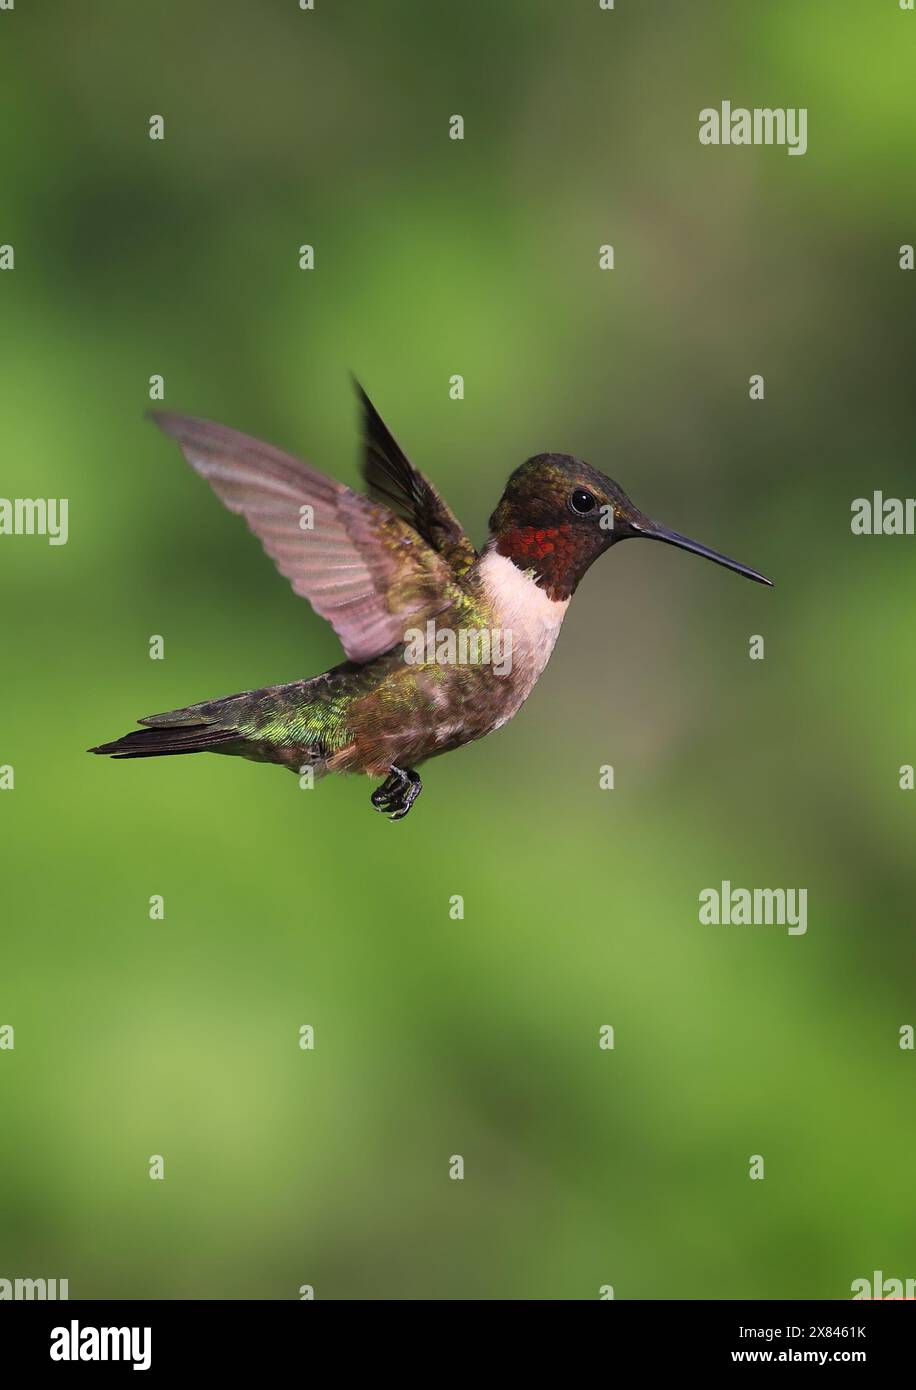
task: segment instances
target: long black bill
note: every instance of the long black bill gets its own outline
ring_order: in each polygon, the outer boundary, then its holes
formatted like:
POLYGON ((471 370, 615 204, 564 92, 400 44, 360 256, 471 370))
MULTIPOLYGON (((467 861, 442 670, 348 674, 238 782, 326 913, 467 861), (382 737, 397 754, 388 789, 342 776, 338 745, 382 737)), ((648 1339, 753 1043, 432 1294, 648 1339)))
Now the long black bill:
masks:
POLYGON ((761 584, 772 586, 772 582, 760 573, 673 531, 647 519, 638 523, 631 523, 634 534, 642 536, 684 549, 725 567, 761 584))

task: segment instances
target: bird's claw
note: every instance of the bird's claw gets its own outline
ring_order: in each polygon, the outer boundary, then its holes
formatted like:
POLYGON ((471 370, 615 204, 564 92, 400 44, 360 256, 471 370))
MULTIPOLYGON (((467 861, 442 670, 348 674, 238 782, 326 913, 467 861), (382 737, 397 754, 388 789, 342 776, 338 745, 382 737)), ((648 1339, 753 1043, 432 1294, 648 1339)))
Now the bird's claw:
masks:
POLYGON ((371 801, 376 810, 388 816, 393 822, 405 817, 422 789, 422 784, 419 775, 411 769, 392 767, 389 775, 383 784, 372 793, 371 801))

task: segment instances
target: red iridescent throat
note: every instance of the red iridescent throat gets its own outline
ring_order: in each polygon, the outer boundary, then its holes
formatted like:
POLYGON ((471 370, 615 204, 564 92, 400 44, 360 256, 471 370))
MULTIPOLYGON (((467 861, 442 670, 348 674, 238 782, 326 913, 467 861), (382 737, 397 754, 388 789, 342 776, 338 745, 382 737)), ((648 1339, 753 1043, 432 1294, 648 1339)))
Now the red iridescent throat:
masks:
POLYGON ((496 538, 496 550, 511 560, 522 571, 534 571, 537 582, 550 598, 564 600, 570 597, 578 581, 581 562, 580 546, 573 526, 566 523, 558 526, 542 527, 518 527, 499 533, 496 538))

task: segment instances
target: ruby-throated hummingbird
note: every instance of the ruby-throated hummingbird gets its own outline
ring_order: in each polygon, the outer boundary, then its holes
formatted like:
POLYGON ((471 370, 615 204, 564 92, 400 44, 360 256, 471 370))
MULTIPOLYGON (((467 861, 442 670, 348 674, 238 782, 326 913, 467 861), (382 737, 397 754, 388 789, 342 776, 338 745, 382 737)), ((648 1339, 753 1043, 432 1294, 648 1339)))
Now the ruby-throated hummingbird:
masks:
POLYGON ((549 453, 531 457, 512 473, 490 522, 490 535, 479 553, 437 491, 408 460, 358 384, 362 409, 364 496, 270 445, 214 423, 155 411, 154 422, 178 441, 187 459, 231 510, 241 514, 293 588, 335 627, 349 660, 318 677, 217 699, 141 719, 145 727, 89 751, 122 759, 208 751, 279 764, 301 775, 354 771, 385 779, 370 800, 394 821, 405 816, 422 788, 416 765, 487 734, 509 721, 529 695, 550 657, 572 595, 591 562, 617 542, 638 536, 681 547, 766 585, 764 576, 651 521, 634 506, 615 482, 574 456, 549 453))

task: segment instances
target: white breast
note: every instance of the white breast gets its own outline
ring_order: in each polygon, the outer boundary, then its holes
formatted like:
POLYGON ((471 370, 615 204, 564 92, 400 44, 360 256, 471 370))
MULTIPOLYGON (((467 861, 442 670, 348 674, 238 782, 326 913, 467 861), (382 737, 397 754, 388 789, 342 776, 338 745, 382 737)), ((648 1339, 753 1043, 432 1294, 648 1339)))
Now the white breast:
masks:
POLYGON ((553 600, 538 585, 532 577, 521 570, 507 557, 492 549, 484 555, 479 564, 479 574, 486 594, 493 608, 495 622, 506 633, 511 633, 512 649, 512 672, 510 678, 518 696, 517 708, 527 697, 549 660, 570 600, 553 600))

